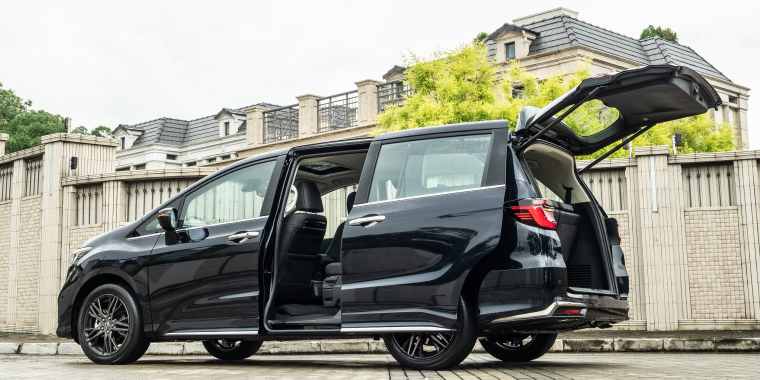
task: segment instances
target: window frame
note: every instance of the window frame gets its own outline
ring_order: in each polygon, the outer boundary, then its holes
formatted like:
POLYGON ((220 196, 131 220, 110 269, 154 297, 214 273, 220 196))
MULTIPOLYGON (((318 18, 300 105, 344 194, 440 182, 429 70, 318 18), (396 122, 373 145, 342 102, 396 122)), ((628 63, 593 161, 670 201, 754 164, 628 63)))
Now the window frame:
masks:
POLYGON ((481 190, 506 186, 506 158, 504 152, 499 152, 499 146, 506 148, 506 144, 509 138, 509 131, 505 128, 491 128, 487 129, 464 131, 457 131, 418 136, 410 136, 373 142, 368 153, 359 183, 354 206, 399 201, 457 193, 481 190), (474 135, 489 136, 490 140, 487 154, 485 160, 481 185, 475 188, 454 190, 387 200, 369 201, 370 190, 375 173, 382 145, 454 137, 465 137, 474 135), (504 175, 500 177, 493 175, 500 170, 504 175))
POLYGON ((505 43, 505 54, 506 60, 512 60, 516 59, 516 44, 515 42, 505 43), (510 46, 513 47, 514 53, 514 57, 510 58, 509 55, 509 50, 510 46))
POLYGON ((224 136, 229 136, 230 134, 230 122, 228 121, 226 122, 224 122, 224 136))

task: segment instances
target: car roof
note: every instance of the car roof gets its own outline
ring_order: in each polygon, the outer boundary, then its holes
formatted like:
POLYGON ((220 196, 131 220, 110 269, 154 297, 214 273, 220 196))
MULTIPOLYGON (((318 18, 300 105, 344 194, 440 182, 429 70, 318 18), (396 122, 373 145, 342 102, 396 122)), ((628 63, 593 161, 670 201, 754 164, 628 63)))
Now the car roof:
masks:
POLYGON ((237 167, 255 161, 263 160, 287 154, 293 150, 297 150, 327 148, 333 146, 340 146, 353 143, 363 143, 368 144, 374 141, 379 141, 443 133, 476 131, 481 130, 490 130, 500 128, 508 128, 509 124, 507 120, 494 120, 490 121, 485 121, 462 123, 417 128, 391 132, 380 134, 374 137, 363 137, 308 144, 284 148, 255 155, 240 161, 225 168, 225 169, 237 167))

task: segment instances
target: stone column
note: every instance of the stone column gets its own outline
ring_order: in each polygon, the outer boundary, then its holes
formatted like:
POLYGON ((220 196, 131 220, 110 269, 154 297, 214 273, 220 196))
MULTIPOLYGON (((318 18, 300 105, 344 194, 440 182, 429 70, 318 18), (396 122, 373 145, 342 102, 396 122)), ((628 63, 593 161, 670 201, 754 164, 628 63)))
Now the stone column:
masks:
POLYGON ((9 138, 9 135, 7 134, 0 133, 0 156, 1 156, 5 154, 5 145, 9 138))
POLYGON ((307 94, 305 95, 297 96, 296 98, 299 102, 299 137, 303 138, 315 135, 318 133, 318 100, 322 97, 311 94, 307 94))
POLYGON ((358 126, 363 126, 374 125, 376 117, 378 113, 377 85, 384 83, 381 81, 366 79, 355 83, 358 88, 358 126))
POLYGON ((749 138, 747 113, 748 109, 748 95, 744 94, 740 94, 737 101, 739 106, 738 115, 738 120, 735 120, 735 124, 737 127, 737 140, 739 140, 742 145, 741 149, 745 150, 749 150, 749 138))
POLYGON ((71 157, 78 157, 79 161, 78 167, 72 175, 86 175, 98 173, 111 172, 115 171, 115 152, 119 142, 114 139, 60 133, 41 137, 44 148, 44 156, 42 190, 42 201, 40 239, 40 257, 38 297, 39 333, 44 334, 55 333, 57 322, 57 299, 60 288, 62 255, 69 255, 71 252, 63 252, 63 234, 69 232, 63 230, 63 212, 64 196, 62 180, 69 172, 69 162, 71 157))
POLYGON ((638 218, 640 234, 640 246, 644 281, 643 286, 646 299, 646 312, 647 330, 675 330, 678 326, 678 321, 684 302, 681 286, 689 282, 682 280, 681 263, 681 248, 684 238, 674 224, 678 212, 684 212, 678 207, 679 199, 674 195, 678 190, 673 188, 673 179, 668 167, 667 159, 670 151, 668 146, 655 146, 651 147, 636 147, 635 152, 637 163, 638 191, 638 218))
POLYGON ((243 110, 246 114, 246 143, 248 148, 255 147, 263 144, 264 140, 263 129, 264 124, 263 119, 263 112, 268 110, 267 108, 256 106, 252 106, 243 110))
MULTIPOLYGON (((7 325, 16 325, 16 315, 18 300, 18 272, 19 252, 21 243, 20 238, 22 216, 21 215, 21 198, 26 194, 23 194, 24 188, 24 159, 17 159, 14 163, 13 169, 11 195, 12 199, 10 221, 10 241, 9 264, 8 291, 8 306, 7 325)), ((28 210, 32 212, 38 212, 38 210, 28 210)))
POLYGON ((751 154, 734 161, 734 174, 733 182, 736 192, 736 203, 738 207, 739 225, 745 300, 745 317, 749 319, 760 319, 760 313, 760 195, 758 188, 760 181, 758 174, 758 165, 755 155, 751 154))

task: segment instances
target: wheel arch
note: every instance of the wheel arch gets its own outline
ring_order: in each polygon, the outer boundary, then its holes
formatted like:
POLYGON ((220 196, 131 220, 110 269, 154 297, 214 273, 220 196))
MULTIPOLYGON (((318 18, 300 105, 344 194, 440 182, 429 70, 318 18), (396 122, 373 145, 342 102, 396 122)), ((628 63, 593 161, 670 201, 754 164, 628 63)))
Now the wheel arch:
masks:
POLYGON ((71 331, 73 339, 78 343, 78 320, 81 307, 84 300, 93 290, 102 285, 107 284, 116 284, 121 285, 134 293, 136 293, 134 286, 126 279, 114 273, 107 272, 105 273, 99 273, 93 276, 84 282, 78 291, 75 297, 72 309, 71 320, 71 331))

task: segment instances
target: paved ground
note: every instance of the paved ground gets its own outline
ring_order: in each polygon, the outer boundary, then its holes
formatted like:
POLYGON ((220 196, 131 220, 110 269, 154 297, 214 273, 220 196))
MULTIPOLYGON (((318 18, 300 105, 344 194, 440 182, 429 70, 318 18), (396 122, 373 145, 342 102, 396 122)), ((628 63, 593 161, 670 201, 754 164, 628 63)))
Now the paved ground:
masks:
POLYGON ((459 367, 450 371, 424 372, 405 370, 388 355, 361 355, 257 356, 241 362, 223 363, 208 356, 179 357, 175 356, 146 356, 134 364, 126 366, 100 366, 93 364, 83 357, 0 355, 0 377, 27 378, 86 379, 109 378, 132 379, 210 378, 305 379, 388 379, 392 380, 415 379, 621 379, 632 378, 677 378, 700 379, 756 378, 760 372, 760 357, 756 354, 668 354, 664 353, 644 354, 549 354, 534 362, 509 365, 495 360, 487 354, 473 354, 459 367))

